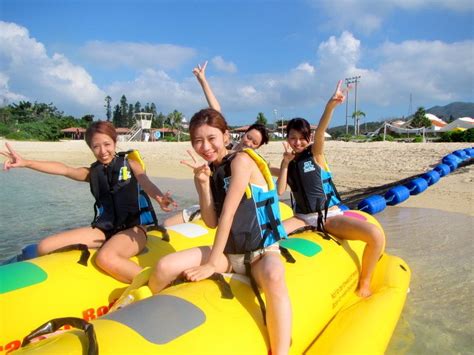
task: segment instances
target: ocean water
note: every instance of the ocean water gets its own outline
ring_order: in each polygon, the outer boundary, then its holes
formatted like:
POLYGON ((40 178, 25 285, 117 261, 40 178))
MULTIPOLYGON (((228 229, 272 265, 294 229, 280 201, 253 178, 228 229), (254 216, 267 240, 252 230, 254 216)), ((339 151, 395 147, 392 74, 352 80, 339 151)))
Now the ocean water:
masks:
MULTIPOLYGON (((474 217, 464 214, 444 212, 439 210, 418 208, 389 207, 376 216, 384 228, 387 238, 387 251, 404 259, 412 269, 412 279, 405 307, 387 350, 387 354, 474 354, 474 278, 473 235, 474 217)), ((60 231, 90 224, 93 217, 93 199, 89 190, 89 185, 60 177, 42 174, 25 169, 18 169, 0 174, 0 261, 20 252, 23 246, 37 242, 44 237, 60 231)), ((181 208, 195 203, 197 197, 192 180, 152 179, 164 191, 170 190, 181 208)), ((155 203, 155 210, 160 221, 167 216, 155 203)))

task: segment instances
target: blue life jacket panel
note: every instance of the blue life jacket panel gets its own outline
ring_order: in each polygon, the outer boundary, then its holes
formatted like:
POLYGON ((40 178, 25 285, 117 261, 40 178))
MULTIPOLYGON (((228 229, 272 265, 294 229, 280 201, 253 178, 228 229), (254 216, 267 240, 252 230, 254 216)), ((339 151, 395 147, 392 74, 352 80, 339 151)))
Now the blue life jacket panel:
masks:
POLYGON ((137 152, 135 151, 117 153, 114 159, 109 165, 105 165, 97 161, 90 166, 90 184, 91 192, 95 199, 95 203, 94 207, 96 215, 91 225, 109 234, 114 233, 139 225, 148 225, 157 223, 156 217, 150 199, 140 186, 130 167, 128 160, 129 153, 133 153, 133 159, 136 159, 137 152))
POLYGON ((289 163, 288 169, 287 182, 291 189, 295 204, 294 209, 296 213, 306 214, 324 211, 327 208, 340 203, 340 198, 332 180, 332 173, 323 169, 315 162, 310 145, 310 146, 289 163))
MULTIPOLYGON (((264 159, 251 149, 247 148, 242 151, 246 153, 254 160, 267 181, 268 191, 264 191, 261 187, 253 185, 247 186, 246 190, 235 213, 228 240, 223 253, 230 254, 243 254, 263 248, 270 245, 283 238, 287 237, 286 233, 281 222, 277 190, 272 178, 267 164, 264 159)), ((211 187, 217 215, 220 216, 232 174, 231 169, 231 163, 237 153, 231 153, 225 157, 222 163, 217 168, 211 164, 212 175, 211 182, 211 187)))

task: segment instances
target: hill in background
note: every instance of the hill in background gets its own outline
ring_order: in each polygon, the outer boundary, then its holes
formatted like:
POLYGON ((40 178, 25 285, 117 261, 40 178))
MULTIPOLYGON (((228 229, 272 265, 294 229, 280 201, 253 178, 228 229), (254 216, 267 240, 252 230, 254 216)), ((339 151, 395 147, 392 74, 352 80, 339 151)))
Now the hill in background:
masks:
MULTIPOLYGON (((468 102, 454 102, 444 106, 435 106, 424 110, 428 113, 430 113, 438 117, 447 122, 448 122, 461 117, 474 117, 474 103, 468 102)), ((360 125, 360 130, 362 134, 366 132, 372 132, 381 126, 384 121, 392 121, 400 118, 395 117, 388 119, 383 119, 379 121, 365 122, 363 116, 360 125)), ((328 133, 335 137, 337 137, 345 134, 345 124, 340 126, 332 127, 328 129, 328 133)), ((354 131, 353 125, 349 125, 348 130, 349 134, 353 133, 354 131)))

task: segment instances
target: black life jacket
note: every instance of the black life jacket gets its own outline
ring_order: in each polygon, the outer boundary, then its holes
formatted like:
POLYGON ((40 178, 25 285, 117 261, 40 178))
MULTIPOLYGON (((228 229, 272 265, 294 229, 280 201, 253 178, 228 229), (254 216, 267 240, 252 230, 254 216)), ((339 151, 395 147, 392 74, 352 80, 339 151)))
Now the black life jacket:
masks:
POLYGON ((322 169, 315 161, 312 152, 312 144, 290 162, 288 168, 287 182, 291 189, 295 204, 294 209, 296 213, 306 214, 325 211, 331 206, 339 204, 341 200, 332 180, 331 173, 322 169))
POLYGON ((90 184, 91 192, 95 199, 94 209, 96 214, 91 226, 108 233, 114 233, 139 225, 144 225, 157 224, 156 216, 150 200, 146 193, 142 189, 132 171, 128 162, 128 155, 133 154, 139 157, 136 151, 118 152, 111 164, 105 165, 97 161, 90 166, 90 184))
MULTIPOLYGON (((263 191, 260 187, 249 185, 246 190, 235 213, 228 240, 224 250, 225 254, 243 254, 263 248, 287 236, 281 222, 278 200, 278 195, 267 164, 258 154, 251 149, 247 148, 242 151, 247 153, 256 163, 265 178, 268 187, 268 191, 263 191)), ((231 153, 224 158, 222 163, 217 167, 211 164, 212 177, 211 180, 211 189, 215 205, 217 216, 221 215, 224 202, 232 174, 231 169, 231 163, 237 153, 231 153)))

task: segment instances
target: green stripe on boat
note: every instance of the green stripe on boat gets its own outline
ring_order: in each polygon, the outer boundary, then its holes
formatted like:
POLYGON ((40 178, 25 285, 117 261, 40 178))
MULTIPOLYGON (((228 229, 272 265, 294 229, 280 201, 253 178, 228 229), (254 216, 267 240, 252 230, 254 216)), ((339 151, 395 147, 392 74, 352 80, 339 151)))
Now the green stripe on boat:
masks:
POLYGON ((285 248, 292 250, 309 257, 313 256, 320 252, 323 249, 319 245, 311 241, 305 239, 292 237, 290 238, 281 240, 280 245, 285 248))
POLYGON ((40 283, 47 279, 47 273, 42 269, 36 265, 28 262, 15 262, 17 263, 8 264, 0 267, 0 294, 5 293, 40 283))

